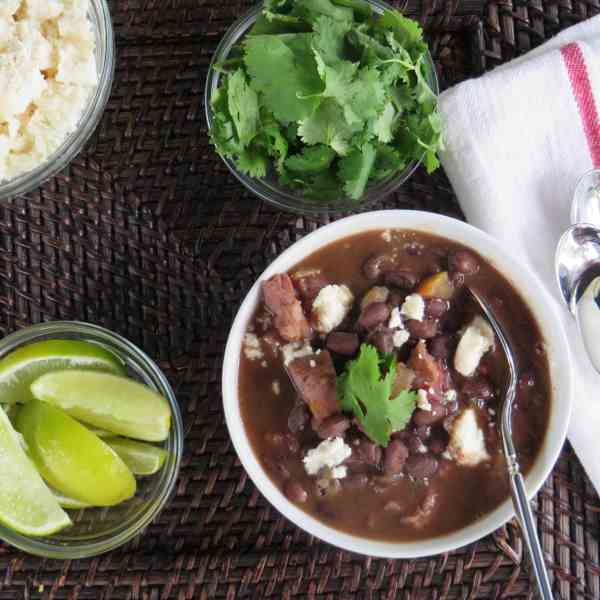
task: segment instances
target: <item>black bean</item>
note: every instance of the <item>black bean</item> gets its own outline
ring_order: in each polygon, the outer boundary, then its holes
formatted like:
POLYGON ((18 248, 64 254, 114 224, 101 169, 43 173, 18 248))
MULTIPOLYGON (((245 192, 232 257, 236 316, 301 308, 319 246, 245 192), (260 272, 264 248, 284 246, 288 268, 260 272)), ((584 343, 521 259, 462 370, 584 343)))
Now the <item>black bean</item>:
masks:
POLYGON ((411 290, 418 284, 418 275, 405 269, 396 269, 386 272, 385 275, 384 280, 387 285, 406 290, 411 290))
POLYGON ((447 416, 447 412, 445 406, 441 404, 438 400, 430 397, 429 401, 431 405, 431 410, 427 411, 419 409, 415 410, 412 417, 415 424, 419 427, 434 424, 442 420, 447 416))
POLYGON ((435 318, 439 318, 445 314, 448 310, 450 306, 449 302, 441 298, 431 297, 433 298, 425 298, 425 314, 429 317, 435 318))
POLYGON ((479 264, 476 258, 471 252, 460 250, 451 254, 448 259, 448 265, 450 270, 454 272, 459 272, 465 275, 474 275, 479 269, 479 264))
POLYGON ((385 272, 393 267, 394 261, 393 257, 385 253, 383 254, 376 254, 368 258, 363 265, 363 272, 366 278, 372 281, 379 279, 385 272))
POLYGON ((384 302, 374 302, 367 305, 361 313, 358 323, 364 329, 370 329, 388 320, 390 316, 390 307, 384 302))
POLYGON ((447 335, 441 335, 432 339, 429 345, 429 351, 435 358, 447 360, 452 354, 454 343, 453 336, 447 335))
POLYGON ((288 429, 295 434, 304 429, 308 422, 310 417, 307 407, 304 403, 297 403, 291 410, 288 416, 288 429))
POLYGON ((408 449, 402 441, 398 440, 392 440, 388 445, 385 451, 384 460, 384 472, 389 475, 395 475, 401 473, 405 463, 409 455, 408 449))
POLYGON ((284 492, 288 499, 289 499, 293 502, 302 503, 306 502, 308 498, 308 494, 304 488, 299 482, 293 480, 289 480, 286 484, 284 488, 284 492))
POLYGON ((422 256, 424 249, 424 245, 418 242, 414 241, 405 245, 404 249, 407 254, 411 256, 422 256))
POLYGON ((381 447, 370 441, 365 438, 355 440, 351 446, 352 452, 350 456, 345 462, 346 465, 352 469, 363 469, 368 466, 377 466, 381 461, 382 452, 381 447))
POLYGON ((419 480, 429 478, 437 472, 438 467, 438 463, 437 459, 430 455, 424 454, 413 454, 407 460, 405 466, 406 473, 413 478, 419 480))
POLYGON ((298 440, 293 434, 289 433, 281 434, 283 433, 267 433, 265 436, 266 441, 275 448, 281 451, 286 451, 294 454, 298 452, 300 447, 298 440))
POLYGON ((389 353, 393 352, 394 348, 394 344, 393 339, 394 332, 389 329, 382 329, 372 333, 368 339, 369 343, 375 346, 380 352, 385 353, 389 353))
POLYGON ((344 433, 350 426, 350 420, 345 415, 338 414, 327 418, 318 425, 316 429, 316 433, 320 438, 325 439, 337 437, 343 437, 344 433))
POLYGON ((494 393, 492 385, 484 378, 479 378, 475 379, 469 379, 461 386, 461 392, 466 398, 471 399, 475 398, 487 400, 493 397, 494 393))
POLYGON ((429 449, 433 454, 438 455, 442 454, 446 449, 447 445, 445 441, 440 438, 436 438, 431 441, 429 445, 429 449))
POLYGON ((429 339, 435 337, 438 332, 438 321, 434 319, 426 319, 419 321, 412 319, 406 320, 405 326, 412 338, 421 339, 429 339))
POLYGON ((358 349, 360 342, 358 335, 356 333, 340 332, 334 331, 328 335, 326 343, 327 349, 335 353, 346 356, 351 356, 355 354, 358 349))

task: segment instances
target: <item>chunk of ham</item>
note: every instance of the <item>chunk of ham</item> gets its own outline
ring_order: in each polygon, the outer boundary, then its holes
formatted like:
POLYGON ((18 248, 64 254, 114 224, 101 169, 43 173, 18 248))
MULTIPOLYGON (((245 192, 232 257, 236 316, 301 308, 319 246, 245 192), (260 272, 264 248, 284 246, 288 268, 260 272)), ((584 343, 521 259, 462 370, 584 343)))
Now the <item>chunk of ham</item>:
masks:
POLYGON ((273 324, 281 337, 287 341, 299 341, 311 337, 311 328, 303 310, 302 305, 297 295, 291 279, 286 273, 275 275, 263 282, 262 287, 265 304, 274 316, 273 324))
POLYGON ((320 269, 303 269, 290 275, 295 287, 298 291, 301 299, 306 309, 311 310, 313 302, 321 290, 330 283, 320 269))
POLYGON ((413 349, 407 364, 409 368, 413 370, 415 374, 415 378, 413 383, 413 387, 431 387, 435 389, 442 386, 444 379, 443 370, 440 364, 428 351, 424 340, 420 340, 413 349))
POLYGON ((316 354, 296 358, 287 365, 287 370, 291 380, 299 395, 309 407, 315 419, 319 422, 339 412, 340 407, 337 399, 336 384, 336 374, 330 353, 326 350, 316 354))

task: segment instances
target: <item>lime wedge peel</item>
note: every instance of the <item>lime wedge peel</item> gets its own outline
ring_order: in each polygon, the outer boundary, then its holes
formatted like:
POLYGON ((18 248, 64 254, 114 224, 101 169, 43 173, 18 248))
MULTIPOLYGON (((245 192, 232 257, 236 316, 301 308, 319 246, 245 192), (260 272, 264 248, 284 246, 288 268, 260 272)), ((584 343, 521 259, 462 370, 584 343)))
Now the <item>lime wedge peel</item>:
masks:
POLYGON ((7 527, 21 534, 31 536, 49 536, 71 525, 71 520, 42 479, 23 449, 17 435, 4 411, 0 409, 0 522, 7 527))
POLYGON ((0 360, 0 403, 9 404, 27 402, 33 398, 29 387, 33 381, 46 373, 58 370, 73 369, 81 369, 110 372, 118 374, 124 374, 124 367, 116 356, 99 345, 83 341, 75 340, 52 339, 28 344, 16 349, 0 360))
POLYGON ((104 440, 121 458, 135 475, 144 476, 152 475, 158 472, 162 467, 166 459, 167 453, 164 449, 150 444, 118 437, 112 437, 104 440))
POLYGON ((165 440, 169 436, 171 420, 171 407, 165 398, 150 388, 134 380, 106 373, 76 370, 64 371, 52 372, 42 376, 31 384, 31 391, 36 398, 60 408, 79 421, 123 436, 145 441, 156 442, 165 440))

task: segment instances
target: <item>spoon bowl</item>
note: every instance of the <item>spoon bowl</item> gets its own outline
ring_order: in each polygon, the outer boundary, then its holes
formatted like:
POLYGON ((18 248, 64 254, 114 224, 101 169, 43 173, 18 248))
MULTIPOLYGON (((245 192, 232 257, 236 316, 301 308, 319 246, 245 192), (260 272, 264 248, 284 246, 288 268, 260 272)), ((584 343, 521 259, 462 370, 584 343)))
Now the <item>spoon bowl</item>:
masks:
POLYGON ((591 281, 600 274, 600 229, 586 223, 579 223, 571 226, 562 236, 558 244, 555 259, 555 273, 562 296, 573 315, 577 316, 577 304, 581 296, 591 281))

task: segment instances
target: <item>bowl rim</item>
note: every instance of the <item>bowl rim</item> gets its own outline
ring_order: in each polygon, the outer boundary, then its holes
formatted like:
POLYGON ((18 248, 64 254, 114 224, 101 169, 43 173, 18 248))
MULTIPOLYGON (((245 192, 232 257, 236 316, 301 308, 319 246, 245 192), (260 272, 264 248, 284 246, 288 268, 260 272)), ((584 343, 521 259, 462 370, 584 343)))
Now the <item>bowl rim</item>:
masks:
MULTIPOLYGON (((225 164, 231 174, 248 190, 263 200, 281 209, 301 214, 322 214, 352 210, 359 206, 364 207, 374 203, 391 193, 407 181, 423 162, 424 155, 418 160, 412 160, 403 171, 397 173, 374 185, 367 187, 361 199, 356 201, 341 197, 323 204, 296 195, 287 188, 271 182, 266 178, 253 178, 238 170, 233 160, 220 154, 213 145, 214 150, 225 164)), ((219 83, 220 75, 215 66, 221 60, 227 57, 232 48, 246 33, 261 13, 264 2, 260 1, 235 21, 227 30, 221 39, 212 56, 207 73, 204 89, 204 109, 209 137, 213 124, 213 113, 211 107, 211 98, 219 83)), ((427 56, 430 71, 429 82, 435 95, 439 97, 440 85, 436 67, 428 47, 427 56)), ((382 0, 364 0, 381 13, 386 10, 399 10, 382 0)))
POLYGON ((146 372, 150 374, 157 389, 169 403, 172 417, 171 432, 168 439, 170 443, 170 455, 162 469, 160 487, 156 496, 149 503, 137 520, 124 529, 120 529, 111 535, 99 541, 87 540, 68 544, 58 540, 54 543, 49 542, 53 538, 33 537, 21 534, 5 526, 0 523, 0 539, 28 553, 46 558, 67 559, 76 559, 96 556, 115 549, 129 541, 147 527, 166 505, 175 487, 179 474, 183 452, 184 429, 181 411, 172 387, 163 372, 149 356, 135 344, 119 334, 98 325, 79 321, 53 321, 35 324, 18 330, 0 340, 0 356, 6 355, 15 349, 42 339, 57 338, 66 334, 75 334, 88 335, 96 342, 108 346, 108 349, 120 356, 126 353, 140 362, 146 372))
POLYGON ((98 84, 90 96, 76 128, 44 162, 33 169, 7 181, 0 182, 0 201, 31 192, 63 170, 77 157, 98 126, 110 97, 114 80, 116 64, 116 44, 110 11, 107 0, 90 0, 88 15, 96 34, 96 55, 98 75, 98 84))
POLYGON ((500 527, 515 515, 510 498, 493 511, 460 530, 425 540, 392 542, 360 537, 338 530, 323 523, 288 501, 267 475, 256 458, 241 418, 237 386, 242 339, 248 322, 258 302, 261 282, 275 273, 287 271, 313 252, 343 238, 369 230, 401 229, 422 231, 440 236, 472 248, 498 269, 521 294, 540 326, 547 348, 552 390, 548 427, 540 453, 525 480, 527 495, 530 499, 541 487, 555 465, 566 437, 573 397, 573 377, 571 357, 566 335, 555 304, 536 274, 526 264, 514 259, 501 243, 479 229, 456 219, 428 212, 407 210, 386 210, 369 212, 344 218, 318 229, 292 245, 274 260, 258 278, 242 302, 230 331, 224 356, 222 376, 223 408, 229 433, 241 463, 258 489, 277 510, 305 531, 335 546, 361 554, 386 558, 418 558, 450 551, 476 541, 500 527), (536 300, 535 305, 523 296, 523 291, 536 300))

